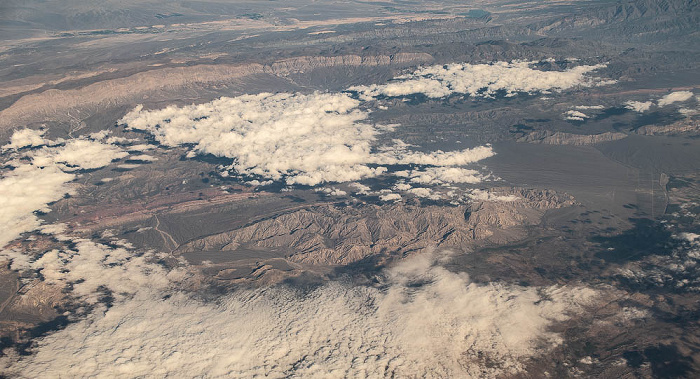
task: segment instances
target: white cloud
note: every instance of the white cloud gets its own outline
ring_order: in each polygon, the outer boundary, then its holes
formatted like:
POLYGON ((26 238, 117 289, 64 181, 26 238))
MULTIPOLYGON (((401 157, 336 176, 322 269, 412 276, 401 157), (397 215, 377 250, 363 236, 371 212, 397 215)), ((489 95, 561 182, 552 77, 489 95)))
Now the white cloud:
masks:
POLYGON ((32 155, 32 163, 37 166, 44 167, 52 165, 58 165, 63 171, 73 171, 81 169, 96 169, 106 166, 116 159, 125 157, 129 154, 117 147, 96 141, 84 139, 76 139, 67 141, 64 146, 54 147, 46 147, 32 155))
POLYGON ((50 224, 44 225, 38 230, 43 234, 50 235, 54 235, 61 234, 67 231, 68 227, 69 226, 63 223, 58 223, 56 224, 50 224))
POLYGON ((513 195, 499 195, 491 192, 478 189, 475 189, 466 195, 468 199, 479 201, 492 201, 511 202, 516 201, 520 199, 520 197, 513 195))
POLYGON ((173 279, 179 279, 183 273, 179 270, 167 271, 160 266, 149 262, 153 254, 136 254, 124 248, 111 248, 85 239, 71 238, 72 242, 77 246, 73 249, 52 250, 44 254, 30 265, 32 269, 40 270, 46 283, 62 286, 72 283, 72 294, 89 303, 97 303, 100 288, 109 288, 118 300, 137 293, 144 288, 163 291, 169 287, 173 279))
POLYGON ((700 108, 693 109, 691 108, 686 108, 682 107, 684 108, 679 108, 678 111, 680 113, 686 117, 690 117, 695 115, 700 114, 700 108))
POLYGON ((194 144, 194 152, 232 158, 231 169, 240 175, 259 176, 266 179, 282 180, 289 184, 316 185, 326 182, 346 182, 384 175, 387 171, 385 165, 406 164, 445 166, 465 165, 494 155, 490 145, 450 152, 437 151, 426 153, 410 151, 410 146, 396 139, 391 146, 375 146, 378 135, 392 128, 370 125, 366 120, 369 113, 358 109, 360 102, 344 94, 265 94, 245 95, 234 98, 222 98, 209 103, 178 108, 172 106, 161 110, 145 111, 139 106, 120 120, 131 128, 150 131, 160 143, 170 146, 194 144))
POLYGON ((88 138, 92 140, 98 140, 100 141, 106 139, 111 133, 111 131, 107 129, 104 129, 99 131, 92 133, 88 135, 88 138))
POLYGON ((245 183, 252 186, 263 186, 272 184, 274 182, 271 180, 262 181, 256 180, 249 180, 251 181, 246 181, 245 183))
POLYGON ((323 188, 319 188, 314 191, 319 192, 320 192, 325 194, 329 196, 346 196, 347 192, 337 188, 333 187, 325 187, 323 188))
POLYGON ((4 173, 0 181, 0 225, 4 225, 0 231, 0 248, 16 238, 22 233, 33 230, 39 227, 41 223, 34 213, 35 211, 46 210, 49 203, 59 200, 67 193, 71 193, 72 189, 66 184, 74 179, 74 175, 63 172, 54 166, 42 168, 27 164, 21 165, 10 171, 4 173))
POLYGON ((413 183, 426 184, 464 183, 469 184, 478 183, 482 181, 482 177, 477 171, 473 170, 456 167, 428 167, 421 170, 410 170, 407 174, 409 181, 413 183))
POLYGON ((700 234, 698 234, 690 232, 683 232, 678 235, 678 238, 685 240, 693 244, 697 244, 700 245, 700 234))
POLYGON ((49 142, 43 136, 45 132, 42 130, 37 130, 27 128, 15 131, 11 137, 10 143, 3 146, 3 149, 17 149, 27 147, 32 147, 41 146, 46 144, 49 142))
POLYGON ((412 187, 411 185, 404 182, 399 182, 393 186, 393 189, 400 191, 406 191, 411 189, 412 187))
MULTIPOLYGON (((334 281, 305 293, 284 287, 242 290, 212 302, 203 302, 179 292, 165 299, 162 292, 142 282, 135 296, 116 302, 110 309, 99 309, 83 320, 38 340, 35 355, 24 357, 5 371, 21 377, 113 377, 118 376, 205 377, 381 377, 385 376, 458 377, 490 377, 518 372, 527 358, 546 353, 561 342, 560 336, 547 329, 552 323, 565 320, 597 297, 596 291, 583 288, 555 287, 540 288, 511 286, 500 284, 477 285, 470 282, 466 275, 449 271, 442 267, 443 257, 427 254, 411 258, 383 272, 378 286, 358 286, 334 281)), ((100 254, 88 254, 88 259, 97 259, 100 254)))
POLYGON ((372 160, 375 163, 390 164, 411 164, 437 166, 462 166, 482 160, 495 155, 490 145, 488 145, 457 151, 452 151, 446 152, 439 150, 426 153, 422 152, 408 151, 406 147, 400 146, 390 148, 381 153, 375 154, 372 160))
POLYGON ((141 164, 135 163, 123 163, 125 164, 120 164, 116 166, 118 168, 124 170, 131 170, 137 168, 141 166, 141 164))
POLYGON ((158 158, 145 154, 142 154, 138 155, 133 155, 128 157, 128 160, 138 161, 145 162, 153 162, 158 160, 158 158))
MULTIPOLYGON (((36 354, 12 363, 8 372, 24 377, 89 376, 251 377, 256 375, 321 377, 424 376, 444 377, 489 376, 518 372, 527 357, 544 353, 561 342, 561 337, 547 329, 554 322, 563 321, 596 296, 593 290, 567 287, 523 287, 500 284, 476 285, 464 274, 450 272, 441 266, 445 258, 429 254, 417 256, 384 271, 378 286, 357 286, 342 282, 329 282, 307 293, 283 287, 241 290, 208 303, 173 288, 187 275, 182 269, 168 270, 152 262, 154 254, 137 254, 127 248, 111 248, 91 241, 62 235, 64 228, 47 226, 41 232, 56 233, 59 240, 71 240, 75 247, 51 250, 34 260, 17 251, 7 253, 20 268, 40 270, 47 283, 61 286, 70 283, 73 296, 94 305, 105 288, 113 291, 116 299, 113 308, 97 307, 87 318, 38 340, 36 354)), ((220 99, 211 103, 148 112, 138 107, 122 120, 132 128, 151 131, 159 142, 171 146, 195 144, 194 151, 232 158, 232 167, 240 174, 309 185, 357 180, 387 173, 382 165, 411 164, 426 166, 404 172, 408 180, 433 184, 476 183, 482 179, 478 172, 460 167, 494 155, 490 145, 454 152, 416 152, 398 140, 392 146, 375 147, 377 137, 387 129, 367 123, 367 113, 358 109, 359 102, 343 94, 315 94, 310 95, 266 94, 220 99)), ((68 141, 64 146, 45 148, 28 155, 32 163, 18 166, 0 179, 0 209, 0 220, 19 227, 0 234, 0 242, 41 226, 33 212, 69 192, 74 170, 102 167, 127 154, 114 146, 84 139, 68 141)), ((469 71, 497 76, 484 93, 501 89, 533 92, 599 83, 583 75, 599 67, 585 66, 559 73, 534 71, 525 63, 470 66, 469 71)), ((380 197, 383 201, 401 201, 401 195, 385 190, 380 197)), ((448 89, 454 91, 453 84, 467 85, 464 73, 456 73, 448 89)), ((431 189, 408 187, 412 194, 431 196, 431 189)), ((416 88, 435 78, 417 75, 416 88)), ((371 188, 354 182, 350 186, 365 194, 371 188)), ((341 194, 345 191, 330 187, 323 192, 341 194)), ((92 138, 108 138, 106 132, 92 138)))
POLYGON ((402 197, 400 194, 392 193, 385 193, 387 194, 380 195, 379 198, 380 200, 385 202, 394 201, 399 201, 403 198, 402 197))
POLYGON ((130 152, 140 152, 150 150, 155 148, 157 146, 145 144, 138 144, 136 145, 129 146, 125 149, 130 152))
POLYGON ((532 68, 533 62, 516 61, 518 62, 495 62, 491 64, 472 64, 464 63, 432 66, 420 69, 413 73, 396 77, 394 81, 382 85, 358 86, 349 89, 358 92, 366 99, 382 96, 397 97, 420 93, 432 98, 442 98, 456 93, 484 97, 492 97, 499 91, 505 91, 507 96, 512 96, 519 92, 533 93, 538 92, 544 93, 555 90, 563 90, 579 86, 588 86, 609 84, 614 81, 606 81, 586 75, 605 66, 601 64, 589 66, 585 65, 578 66, 562 71, 543 71, 532 68))
POLYGON ((565 113, 565 115, 567 120, 571 120, 582 121, 588 118, 589 118, 589 116, 579 111, 574 110, 570 110, 565 113))
POLYGON ((370 190, 371 192, 371 187, 364 185, 360 183, 355 182, 353 183, 349 183, 348 186, 353 189, 354 189, 356 194, 362 195, 366 195, 370 190))
POLYGON ((681 291, 700 292, 700 235, 692 232, 683 232, 673 236, 684 243, 677 245, 670 254, 658 255, 652 255, 639 262, 629 262, 618 273, 627 280, 647 286, 672 288, 681 291))
POLYGON ((582 105, 574 107, 577 109, 586 110, 600 110, 605 109, 605 106, 603 105, 587 105, 589 106, 583 105, 582 105))
POLYGON ((669 94, 663 97, 658 101, 658 105, 661 107, 674 103, 679 102, 683 102, 689 100, 693 97, 693 93, 689 91, 676 91, 669 94))
MULTIPOLYGON (((18 159, 10 160, 8 165, 14 167, 2 173, 0 180, 0 224, 5 226, 0 233, 0 248, 24 233, 35 229, 42 224, 34 212, 39 211, 48 211, 47 204, 61 199, 66 194, 73 192, 73 188, 67 184, 77 177, 71 172, 81 169, 93 169, 102 167, 110 163, 113 159, 125 156, 126 153, 113 146, 90 140, 78 139, 67 141, 64 146, 48 147, 23 153, 11 152, 10 158, 24 158, 31 163, 18 159)), ((27 141, 26 129, 15 132, 12 141, 27 141)), ((56 141, 43 140, 47 144, 55 144, 56 141)))
POLYGON ((427 188, 411 188, 406 191, 406 192, 418 197, 427 198, 434 200, 438 200, 442 198, 439 194, 435 194, 431 189, 427 188))
MULTIPOLYGON (((112 136, 103 141, 106 143, 116 145, 127 145, 133 143, 135 143, 139 141, 138 139, 132 139, 124 137, 112 136)), ((153 146, 151 145, 139 145, 142 146, 153 146)))
POLYGON ((257 95, 245 95, 234 98, 222 98, 206 104, 188 106, 180 108, 171 106, 161 110, 145 111, 138 107, 121 120, 132 128, 152 132, 160 143, 170 146, 175 146, 188 143, 195 144, 195 151, 235 159, 232 168, 241 174, 256 175, 276 180, 287 177, 287 183, 316 184, 327 181, 341 182, 355 180, 380 174, 383 170, 366 166, 371 152, 371 144, 380 132, 378 128, 364 122, 368 114, 357 109, 359 102, 344 95, 316 93, 311 95, 273 94, 264 93, 257 95))
POLYGON ((637 112, 641 113, 645 112, 649 110, 653 104, 653 102, 651 101, 642 102, 638 101, 627 101, 625 104, 627 109, 633 110, 637 112))

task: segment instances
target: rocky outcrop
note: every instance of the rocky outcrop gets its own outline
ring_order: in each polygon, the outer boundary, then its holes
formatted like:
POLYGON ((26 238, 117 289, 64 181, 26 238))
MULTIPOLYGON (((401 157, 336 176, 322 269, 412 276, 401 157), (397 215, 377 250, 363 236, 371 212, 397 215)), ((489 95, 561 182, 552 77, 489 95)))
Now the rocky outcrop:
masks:
POLYGON ((561 132, 555 132, 543 130, 541 131, 536 131, 519 138, 517 141, 522 142, 555 145, 570 145, 579 146, 590 145, 622 139, 627 137, 627 134, 616 132, 607 132, 599 134, 589 135, 583 135, 561 132))
POLYGON ((683 136, 696 136, 700 135, 700 119, 687 118, 680 121, 667 125, 648 125, 640 127, 636 131, 637 134, 646 135, 667 135, 672 136, 676 135, 683 136))

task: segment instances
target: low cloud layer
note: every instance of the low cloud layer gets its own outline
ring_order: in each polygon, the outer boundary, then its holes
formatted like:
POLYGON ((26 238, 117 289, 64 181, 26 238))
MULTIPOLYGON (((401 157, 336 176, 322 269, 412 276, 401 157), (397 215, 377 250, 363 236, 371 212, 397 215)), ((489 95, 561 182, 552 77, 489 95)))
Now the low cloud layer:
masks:
MULTIPOLYGON (((657 255, 651 255, 643 260, 630 262, 618 271, 618 275, 626 281, 639 285, 654 287, 663 287, 677 291, 700 292, 700 235, 692 232, 684 232, 674 235, 675 247, 669 254, 657 255)), ((687 208, 681 208, 687 217, 696 217, 692 212, 688 212, 687 208)))
POLYGON ((412 170, 397 172, 396 175, 399 176, 406 177, 409 182, 419 184, 438 184, 438 185, 450 183, 465 183, 472 184, 482 182, 482 177, 477 171, 455 167, 430 167, 422 170, 412 170))
POLYGON ((96 169, 106 166, 116 159, 124 158, 130 154, 114 146, 96 141, 84 139, 68 140, 63 146, 57 147, 47 147, 33 154, 32 159, 33 165, 44 167, 55 165, 59 166, 63 171, 70 171, 96 169))
POLYGON ((18 149, 28 147, 41 146, 47 144, 49 141, 43 137, 45 131, 31 129, 25 128, 27 129, 23 129, 15 131, 11 137, 10 142, 3 147, 3 149, 18 149))
MULTIPOLYGON (((693 92, 689 91, 676 91, 667 94, 656 101, 628 101, 624 104, 626 108, 641 113, 649 111, 653 106, 662 107, 677 103, 685 103, 691 100, 693 100, 694 96, 693 92)), ((697 114, 697 109, 681 107, 677 110, 686 117, 697 114)), ((695 103, 700 105, 700 98, 695 96, 695 103)))
POLYGON ((222 98, 205 104, 146 111, 139 106, 120 120, 133 129, 146 130, 153 134, 158 142, 168 146, 194 144, 194 152, 232 158, 233 162, 228 168, 236 175, 283 181, 287 184, 317 185, 326 182, 349 182, 378 176, 387 172, 387 165, 406 164, 445 166, 465 165, 492 156, 493 152, 489 146, 450 152, 437 151, 427 153, 411 151, 407 145, 398 140, 388 146, 376 146, 377 137, 392 128, 373 125, 367 121, 368 113, 359 109, 360 102, 345 94, 316 93, 308 95, 263 93, 258 95, 245 95, 234 98, 222 98))
POLYGON ((589 117, 588 115, 582 112, 574 110, 570 110, 564 113, 566 120, 581 121, 583 121, 589 117))
POLYGON ((689 91, 677 91, 668 94, 660 99, 659 98, 658 105, 661 107, 672 104, 678 102, 684 102, 689 100, 693 97, 693 93, 689 91))
POLYGON ((31 165, 21 165, 10 172, 5 172, 0 180, 0 225, 4 225, 0 232, 0 248, 18 237, 21 233, 33 230, 39 227, 41 222, 33 212, 37 211, 46 210, 48 204, 62 198, 64 194, 72 192, 72 189, 66 184, 74 179, 74 175, 66 173, 54 166, 42 168, 31 165))
MULTIPOLYGON (((112 247, 66 234, 63 225, 42 225, 34 213, 72 190, 70 182, 78 175, 77 170, 99 168, 126 154, 114 146, 86 138, 14 153, 10 169, 0 181, 0 198, 5 202, 1 216, 7 225, 18 225, 1 236, 5 242, 36 228, 67 243, 64 248, 56 248, 37 254, 8 249, 1 254, 12 261, 12 269, 39 272, 45 284, 67 292, 78 301, 95 307, 92 312, 61 330, 35 341, 34 355, 19 358, 11 355, 0 360, 3 371, 17 377, 209 376, 214 377, 290 376, 321 377, 374 376, 492 376, 520 371, 526 358, 545 353, 561 342, 561 337, 548 329, 553 323, 564 320, 598 295, 590 289, 558 287, 540 288, 495 284, 475 285, 463 274, 450 272, 443 267, 448 257, 429 254, 414 257, 380 273, 378 285, 366 286, 334 281, 305 292, 287 286, 237 291, 207 303, 182 290, 190 278, 185 261, 179 268, 168 269, 154 262, 163 257, 151 252, 137 253, 126 247, 112 247), (100 303, 106 295, 113 299, 109 309, 100 303)), ((397 140, 391 145, 370 153, 367 161, 425 165, 421 170, 411 170, 409 177, 431 175, 430 182, 450 183, 479 180, 475 171, 433 164, 463 165, 493 154, 488 146, 456 152, 419 153, 397 140)), ((385 201, 393 201, 402 196, 388 192, 385 201)), ((357 190, 368 189, 358 183, 357 190)))
MULTIPOLYGON (((471 283, 466 275, 448 271, 442 265, 446 257, 427 254, 411 258, 383 272, 376 286, 359 286, 334 281, 309 292, 282 287, 240 291, 212 303, 199 301, 181 292, 170 292, 168 297, 156 286, 137 283, 134 295, 38 341, 37 354, 23 358, 7 370, 23 377, 71 376, 246 377, 264 376, 338 377, 415 376, 428 377, 471 376, 488 377, 522 370, 524 359, 547 352, 561 342, 561 336, 547 330, 553 322, 562 321, 597 297, 596 292, 588 289, 563 287, 531 288, 497 284, 479 285, 471 283)), ((107 247, 93 244, 84 248, 104 250, 84 258, 92 260, 113 254, 107 247)), ((142 271, 143 267, 123 267, 126 272, 142 271)), ((126 277, 121 277, 108 286, 122 285, 126 277)), ((162 277, 163 272, 155 271, 149 276, 162 277)), ((93 275, 102 273, 95 265, 93 275)))
POLYGON ((641 113, 648 111, 654 103, 651 101, 642 102, 638 101, 628 101, 624 104, 626 108, 641 113))
POLYGON ((129 155, 117 147, 88 139, 78 139, 60 142, 59 146, 45 146, 39 149, 35 148, 45 144, 57 145, 60 141, 50 141, 43 138, 41 132, 24 129, 14 133, 9 144, 3 147, 5 153, 10 157, 10 161, 6 162, 8 168, 1 173, 0 182, 0 224, 5 226, 0 232, 0 248, 24 233, 38 228, 41 224, 35 212, 48 210, 48 204, 61 199, 65 194, 73 193, 73 188, 68 184, 77 177, 72 172, 83 169, 94 169, 106 166, 113 160, 129 155), (25 147, 36 147, 32 150, 17 152, 13 150, 25 147))
POLYGON ((484 190, 474 189, 466 196, 472 200, 481 201, 488 201, 507 202, 511 202, 516 201, 520 199, 520 197, 513 195, 500 195, 489 192, 484 190))
POLYGON ((415 72, 397 77, 387 84, 350 87, 351 91, 359 92, 362 98, 369 99, 381 96, 396 97, 418 94, 422 94, 431 98, 440 98, 449 96, 453 94, 462 94, 481 97, 494 97, 498 91, 504 91, 507 96, 512 96, 519 92, 531 93, 564 90, 579 86, 585 87, 608 84, 614 82, 590 76, 591 72, 605 67, 605 65, 583 65, 560 71, 544 71, 533 68, 534 62, 520 61, 522 62, 496 62, 489 64, 477 64, 459 63, 432 66, 420 69, 415 72))

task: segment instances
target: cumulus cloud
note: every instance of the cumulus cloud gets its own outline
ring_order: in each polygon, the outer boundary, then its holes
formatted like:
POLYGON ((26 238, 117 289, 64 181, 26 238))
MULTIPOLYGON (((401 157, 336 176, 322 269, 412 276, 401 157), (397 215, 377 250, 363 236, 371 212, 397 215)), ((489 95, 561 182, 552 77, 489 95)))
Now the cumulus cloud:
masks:
POLYGON ((671 253, 666 255, 652 255, 639 262, 631 262, 618 271, 619 276, 630 282, 647 286, 671 288, 678 291, 700 292, 700 235, 692 232, 684 232, 674 236, 678 242, 671 253))
POLYGON ((11 241, 17 238, 21 233, 33 230, 39 227, 41 223, 34 211, 46 211, 49 203, 59 200, 67 193, 71 193, 72 189, 66 184, 74 179, 74 175, 62 171, 55 166, 51 166, 43 168, 25 164, 21 165, 10 171, 4 173, 0 181, 0 224, 4 226, 0 231, 0 247, 4 246, 11 241))
POLYGON ((585 87, 589 86, 609 84, 614 81, 598 79, 587 74, 606 66, 602 64, 577 66, 563 71, 546 71, 538 70, 532 67, 537 62, 517 61, 515 62, 496 62, 489 64, 478 64, 458 63, 426 67, 409 74, 399 76, 387 84, 352 87, 348 90, 359 92, 364 99, 370 99, 380 96, 397 97, 415 94, 423 94, 428 97, 435 98, 447 97, 453 94, 464 94, 481 97, 494 97, 498 91, 504 91, 507 96, 513 96, 519 92, 531 93, 564 90, 579 86, 585 87))
POLYGON ((177 292, 164 299, 162 292, 144 286, 133 296, 39 340, 35 354, 16 362, 7 371, 22 377, 112 377, 117 376, 206 377, 381 377, 385 376, 456 377, 476 376, 487 377, 518 372, 527 358, 545 353, 561 342, 561 337, 547 328, 555 322, 563 321, 596 298, 597 293, 590 289, 563 287, 533 288, 499 284, 475 285, 463 274, 450 272, 443 267, 444 257, 427 254, 411 258, 383 272, 376 286, 360 286, 335 281, 305 292, 286 287, 241 290, 209 304, 177 292))
POLYGON ((325 188, 320 188, 316 189, 316 192, 319 192, 325 194, 329 196, 346 196, 347 192, 337 188, 333 187, 323 187, 325 188))
POLYGON ((288 183, 316 184, 326 181, 341 182, 355 180, 381 173, 381 169, 366 166, 371 150, 371 145, 380 130, 364 121, 368 114, 357 109, 359 102, 344 95, 318 93, 310 95, 276 94, 265 93, 257 95, 245 95, 234 98, 221 98, 210 103, 183 107, 171 107, 154 111, 144 111, 139 107, 126 115, 121 122, 128 124, 130 128, 146 130, 152 133, 161 144, 171 146, 194 143, 196 152, 234 158, 233 167, 238 173, 279 180, 288 175, 288 183))
POLYGON ((638 101, 628 101, 624 104, 626 108, 641 113, 645 112, 649 110, 653 104, 653 102, 651 101, 642 102, 638 101))
POLYGON ((61 250, 57 249, 47 252, 24 268, 30 268, 41 272, 45 282, 49 284, 64 286, 70 284, 72 288, 71 294, 89 303, 97 303, 101 289, 109 289, 117 299, 135 294, 143 288, 156 289, 162 291, 168 288, 174 279, 180 279, 183 274, 180 270, 167 271, 163 268, 150 262, 151 254, 136 254, 124 248, 112 248, 87 240, 79 238, 70 238, 76 248, 61 250))
POLYGON ((75 139, 67 141, 64 146, 56 147, 46 147, 36 153, 32 156, 33 165, 44 167, 52 165, 59 165, 63 171, 73 171, 83 169, 96 169, 106 166, 114 160, 128 156, 128 153, 115 146, 92 140, 82 139, 75 139))
POLYGON ((660 99, 659 98, 658 105, 661 107, 672 104, 678 102, 684 102, 691 99, 693 97, 693 93, 690 91, 677 91, 668 94, 660 99))
POLYGON ((393 193, 387 193, 379 196, 379 198, 380 200, 385 202, 396 201, 400 201, 402 198, 403 197, 399 194, 393 193))
POLYGON ((150 131, 160 143, 169 146, 194 144, 193 153, 208 154, 231 158, 234 162, 227 168, 242 176, 254 176, 285 182, 290 185, 297 184, 314 186, 326 182, 348 182, 374 177, 388 173, 386 165, 407 164, 446 166, 467 165, 495 154, 489 146, 450 152, 437 151, 426 153, 409 150, 409 146, 397 140, 390 146, 376 146, 377 137, 391 128, 374 125, 367 122, 368 112, 358 109, 360 102, 345 94, 316 93, 307 95, 297 94, 263 94, 245 95, 234 98, 222 98, 205 104, 146 111, 139 107, 125 115, 121 122, 127 124, 129 128, 150 131))
POLYGON ((691 108, 679 108, 678 111, 680 113, 686 117, 690 117, 695 115, 700 114, 700 108, 693 109, 691 108))
POLYGON ((427 168, 415 170, 409 170, 397 173, 397 176, 405 176, 411 183, 424 184, 432 184, 439 185, 449 183, 461 183, 472 184, 482 182, 482 176, 478 171, 456 167, 427 167, 427 168))
POLYGON ((26 147, 32 147, 41 146, 47 144, 49 141, 44 138, 43 136, 45 132, 42 130, 37 130, 25 128, 20 130, 15 131, 11 137, 10 143, 3 146, 3 149, 18 149, 26 147))
POLYGON ((153 162, 158 160, 158 158, 145 154, 141 154, 137 155, 132 155, 128 157, 128 160, 132 161, 149 162, 153 162))
POLYGON ((566 120, 584 121, 585 119, 589 118, 589 116, 579 111, 574 110, 570 110, 565 113, 566 120))
POLYGON ((487 191, 476 189, 474 189, 466 195, 468 199, 479 201, 487 201, 491 202, 495 201, 506 202, 511 202, 516 201, 520 199, 520 197, 513 195, 500 195, 487 191))
MULTIPOLYGON (((41 222, 35 213, 37 211, 48 211, 47 204, 61 199, 66 194, 72 193, 74 189, 68 184, 77 177, 71 172, 81 169, 93 169, 102 167, 108 164, 114 159, 125 156, 118 148, 95 141, 83 139, 66 141, 64 145, 52 147, 47 146, 40 149, 12 155, 15 159, 10 161, 7 169, 0 178, 0 223, 5 226, 0 233, 0 247, 17 238, 21 233, 33 230, 40 226, 41 222)), ((26 129, 14 133, 12 139, 19 146, 28 141, 26 129)), ((43 140, 42 144, 56 144, 56 141, 43 140)))
POLYGON ((430 188, 417 187, 415 188, 411 188, 406 191, 406 192, 418 197, 426 198, 434 200, 438 200, 442 199, 442 195, 434 193, 430 188))
POLYGON ((700 234, 689 232, 683 232, 678 235, 679 238, 687 241, 693 244, 700 245, 700 234))
POLYGON ((439 150, 427 153, 421 152, 410 151, 404 146, 401 145, 388 148, 381 153, 375 154, 372 158, 373 163, 394 164, 410 164, 436 166, 461 166, 470 164, 484 159, 493 156, 495 153, 490 145, 480 146, 474 148, 457 151, 452 151, 446 152, 439 150))
MULTIPOLYGON (((412 185, 408 184, 403 181, 396 183, 393 187, 393 189, 400 191, 407 191, 411 189, 412 187, 412 185)), ((405 172, 406 174, 407 176, 407 172, 405 172)), ((402 174, 404 173, 403 171, 402 174)))
POLYGON ((370 190, 371 192, 371 187, 364 185, 360 183, 354 182, 347 185, 354 190, 356 194, 363 195, 368 194, 370 190))

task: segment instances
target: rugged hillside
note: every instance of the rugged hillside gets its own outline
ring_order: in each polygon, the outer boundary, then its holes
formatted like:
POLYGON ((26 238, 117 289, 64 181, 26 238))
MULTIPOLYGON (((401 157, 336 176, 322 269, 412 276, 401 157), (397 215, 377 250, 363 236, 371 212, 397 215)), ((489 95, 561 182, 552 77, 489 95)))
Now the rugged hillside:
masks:
POLYGON ((537 131, 528 134, 518 139, 518 142, 522 142, 557 145, 573 145, 578 146, 589 145, 593 145, 598 143, 612 141, 622 139, 627 137, 627 135, 623 133, 613 132, 608 132, 592 135, 584 135, 561 132, 543 131, 537 131))
POLYGON ((697 1, 687 0, 665 0, 661 1, 647 0, 637 0, 635 1, 620 1, 610 5, 598 7, 575 14, 557 18, 546 22, 534 24, 529 26, 538 33, 545 34, 557 33, 566 34, 575 30, 579 32, 584 29, 586 34, 597 35, 607 40, 624 40, 628 41, 642 39, 649 41, 660 42, 676 36, 693 34, 697 32, 697 25, 700 20, 700 8, 697 1))
POLYGON ((315 264, 349 264, 371 255, 384 254, 407 254, 437 247, 464 250, 475 241, 489 239, 504 242, 522 237, 522 230, 515 230, 519 226, 537 223, 545 210, 573 205, 573 198, 548 191, 539 191, 514 189, 506 191, 498 191, 495 197, 478 200, 467 206, 427 206, 400 204, 389 206, 365 205, 351 206, 319 205, 286 213, 276 217, 253 222, 241 228, 192 241, 180 247, 177 251, 181 253, 204 251, 235 251, 248 248, 283 249, 292 261, 315 264))

